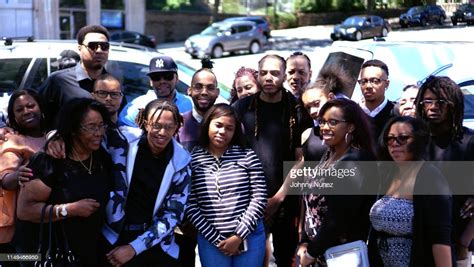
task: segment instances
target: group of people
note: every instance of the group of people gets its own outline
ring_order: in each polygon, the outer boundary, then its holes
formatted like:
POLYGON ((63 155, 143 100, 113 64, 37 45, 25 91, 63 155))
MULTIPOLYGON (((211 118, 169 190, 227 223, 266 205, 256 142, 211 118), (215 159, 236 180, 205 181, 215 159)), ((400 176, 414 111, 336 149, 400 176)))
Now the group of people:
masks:
MULTIPOLYGON (((216 76, 209 67, 195 71, 186 96, 175 89, 178 80, 177 65, 170 56, 151 58, 148 75, 152 90, 126 104, 119 79, 107 73, 105 66, 110 48, 108 31, 100 25, 88 25, 79 30, 77 37, 80 60, 77 65, 53 73, 38 91, 24 89, 13 92, 8 105, 8 127, 0 129, 0 253, 36 253, 39 247, 47 248, 48 234, 54 247, 61 247, 65 238, 77 266, 194 266, 196 244, 202 266, 268 266, 272 253, 278 266, 326 266, 325 251, 334 246, 358 240, 369 241, 370 266, 470 266, 469 246, 474 236, 472 172, 452 162, 472 162, 474 158, 474 132, 463 126, 463 95, 457 84, 447 77, 429 77, 422 86, 406 86, 398 103, 390 102, 384 94, 390 83, 388 66, 380 60, 368 60, 361 67, 358 81, 364 98, 359 104, 344 94, 355 87, 343 67, 335 66, 322 69, 312 84, 311 58, 299 51, 286 58, 273 54, 262 56, 257 70, 243 67, 236 72, 229 104, 216 102, 220 92, 216 76), (356 175, 335 181, 335 187, 349 189, 350 194, 335 194, 330 191, 306 191, 298 196, 291 189, 284 162, 293 162, 294 170, 304 163, 320 170, 346 169, 357 166, 356 175), (51 231, 40 231, 42 222, 53 221, 51 231)), ((69 257, 48 257, 45 249, 42 260, 59 261, 69 257)), ((33 266, 33 261, 22 261, 20 266, 33 266)), ((319 177, 321 182, 328 182, 330 177, 319 177)))

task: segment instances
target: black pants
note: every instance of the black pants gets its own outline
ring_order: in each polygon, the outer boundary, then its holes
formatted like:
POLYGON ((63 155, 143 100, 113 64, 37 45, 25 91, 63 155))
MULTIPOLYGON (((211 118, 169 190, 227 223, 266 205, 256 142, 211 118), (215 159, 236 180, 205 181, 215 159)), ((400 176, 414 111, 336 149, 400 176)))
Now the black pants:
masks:
POLYGON ((298 196, 287 196, 277 212, 269 229, 272 234, 273 238, 274 255, 276 263, 278 267, 291 267, 293 263, 298 242, 297 216, 300 209, 299 208, 298 196))
MULTIPOLYGON (((146 250, 132 258, 130 261, 123 265, 125 267, 180 267, 178 260, 173 258, 162 250, 159 244, 158 244, 146 250)), ((105 255, 109 252, 114 248, 119 246, 128 244, 144 232, 138 231, 123 231, 120 235, 116 245, 111 245, 103 236, 101 239, 101 255, 104 257, 101 257, 101 266, 111 266, 107 259, 105 255)))
POLYGON ((195 265, 195 261, 196 255, 195 250, 197 245, 197 241, 196 238, 185 235, 177 234, 175 234, 175 239, 180 248, 179 257, 178 259, 181 267, 194 267, 195 265))

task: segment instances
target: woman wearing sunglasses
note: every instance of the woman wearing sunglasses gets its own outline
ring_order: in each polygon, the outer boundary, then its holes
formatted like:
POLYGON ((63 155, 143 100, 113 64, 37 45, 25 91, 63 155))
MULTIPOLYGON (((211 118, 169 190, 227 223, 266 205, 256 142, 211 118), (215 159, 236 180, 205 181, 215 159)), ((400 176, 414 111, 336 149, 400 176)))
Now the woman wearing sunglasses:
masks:
MULTIPOLYGON (((371 204, 368 204, 368 198, 362 194, 367 185, 377 183, 377 168, 371 167, 371 163, 375 160, 372 143, 369 120, 367 116, 355 102, 347 99, 334 99, 328 101, 320 110, 319 115, 320 135, 328 149, 315 169, 320 173, 316 180, 329 186, 306 192, 303 197, 305 210, 304 214, 303 233, 297 254, 299 257, 301 266, 307 266, 314 263, 324 264, 325 260, 323 255, 328 248, 338 245, 358 240, 365 240, 369 229, 368 212, 371 204), (336 177, 330 174, 333 169, 338 173, 346 171, 346 175, 336 177), (369 161, 363 164, 359 161, 369 161)), ((370 200, 375 201, 375 196, 370 200)))
POLYGON ((261 163, 253 150, 242 147, 243 135, 235 110, 227 104, 217 104, 210 108, 204 117, 201 128, 200 145, 193 151, 191 164, 193 179, 190 197, 186 214, 189 219, 198 230, 198 249, 202 266, 237 267, 262 266, 265 252, 266 237, 262 220, 266 206, 267 199, 265 179, 261 163))
POLYGON ((451 211, 452 199, 447 182, 441 172, 430 163, 423 161, 429 140, 429 134, 427 126, 421 120, 410 117, 395 117, 388 122, 384 129, 380 138, 381 154, 381 159, 385 161, 382 168, 385 174, 382 178, 381 191, 384 195, 371 207, 370 218, 374 230, 369 249, 372 251, 371 266, 392 266, 396 267, 409 266, 452 266, 451 243, 451 211))

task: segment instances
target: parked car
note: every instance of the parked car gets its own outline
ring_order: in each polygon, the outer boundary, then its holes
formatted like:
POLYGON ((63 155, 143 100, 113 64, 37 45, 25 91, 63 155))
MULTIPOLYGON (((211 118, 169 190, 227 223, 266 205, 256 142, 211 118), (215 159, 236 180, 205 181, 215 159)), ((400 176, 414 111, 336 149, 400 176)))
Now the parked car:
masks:
POLYGON ((468 3, 467 4, 463 4, 459 6, 457 10, 455 11, 451 17, 452 24, 455 26, 459 23, 467 23, 467 25, 470 25, 474 23, 474 4, 468 3))
POLYGON ((416 6, 409 9, 407 13, 400 14, 399 21, 401 27, 404 28, 411 26, 425 26, 429 24, 436 23, 442 26, 447 17, 444 10, 441 6, 437 5, 427 5, 425 6, 416 6))
POLYGON ((120 31, 116 32, 113 32, 110 36, 110 40, 112 41, 128 43, 140 45, 152 48, 156 48, 156 41, 154 36, 147 36, 137 32, 131 31, 120 31))
POLYGON ((223 21, 221 22, 214 23, 199 34, 194 35, 188 38, 185 42, 185 51, 194 58, 203 57, 208 55, 214 58, 222 57, 224 52, 231 52, 244 50, 254 54, 260 52, 262 46, 266 44, 267 39, 263 33, 259 31, 255 23, 248 21, 223 21))
MULTIPOLYGON (((10 46, 0 42, 0 111, 6 113, 9 97, 14 90, 26 88, 37 89, 50 74, 58 69, 58 64, 54 63, 59 59, 62 51, 69 49, 77 52, 78 45, 75 41, 53 40, 28 42, 22 41, 14 41, 10 46)), ((124 44, 111 42, 108 62, 106 66, 107 71, 117 77, 121 82, 124 95, 127 101, 131 101, 136 97, 144 94, 151 89, 149 79, 146 74, 149 70, 149 63, 151 58, 162 54, 145 47, 129 44, 124 44)), ((183 93, 186 93, 195 70, 182 62, 176 61, 178 68, 179 83, 177 85, 177 90, 183 93)), ((221 95, 220 100, 228 99, 230 94, 230 88, 219 82, 219 86, 221 95)))
POLYGON ((271 32, 270 25, 266 18, 262 16, 246 16, 242 17, 233 17, 225 19, 224 21, 251 21, 256 23, 258 30, 264 34, 267 38, 271 38, 271 32))
POLYGON ((365 16, 352 16, 344 20, 342 24, 336 25, 334 28, 333 33, 331 33, 331 38, 333 41, 341 39, 355 40, 358 41, 365 38, 380 37, 386 37, 391 28, 390 25, 386 20, 378 16, 369 15, 365 16))

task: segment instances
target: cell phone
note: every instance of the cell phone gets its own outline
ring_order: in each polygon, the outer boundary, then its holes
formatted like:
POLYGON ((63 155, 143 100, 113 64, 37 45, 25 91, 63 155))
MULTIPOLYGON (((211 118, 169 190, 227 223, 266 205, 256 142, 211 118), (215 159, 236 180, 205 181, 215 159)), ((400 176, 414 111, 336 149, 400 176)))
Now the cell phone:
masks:
POLYGON ((242 254, 242 252, 247 252, 248 248, 247 240, 243 240, 239 246, 239 250, 242 254))

